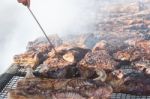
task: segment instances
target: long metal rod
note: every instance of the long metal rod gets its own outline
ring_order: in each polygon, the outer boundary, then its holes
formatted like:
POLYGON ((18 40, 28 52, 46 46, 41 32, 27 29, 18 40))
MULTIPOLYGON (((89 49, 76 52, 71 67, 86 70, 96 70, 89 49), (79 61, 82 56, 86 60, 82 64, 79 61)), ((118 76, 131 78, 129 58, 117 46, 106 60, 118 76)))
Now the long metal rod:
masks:
POLYGON ((54 51, 56 55, 57 54, 56 50, 54 46, 49 39, 46 33, 40 24, 32 11, 29 7, 27 7, 33 17, 42 31, 44 35, 48 41, 50 45, 50 47, 51 45, 54 51))

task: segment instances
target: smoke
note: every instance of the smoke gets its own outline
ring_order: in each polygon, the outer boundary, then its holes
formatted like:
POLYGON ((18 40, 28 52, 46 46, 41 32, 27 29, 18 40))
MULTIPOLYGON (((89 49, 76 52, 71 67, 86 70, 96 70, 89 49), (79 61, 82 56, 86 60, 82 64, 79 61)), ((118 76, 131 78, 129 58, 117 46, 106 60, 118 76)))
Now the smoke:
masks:
MULTIPOLYGON (((97 20, 97 12, 105 6, 107 6, 111 4, 120 3, 126 2, 131 0, 31 0, 31 8, 45 30, 47 34, 52 34, 56 33, 59 35, 66 35, 72 33, 87 33, 96 31, 94 26, 97 20)), ((25 48, 29 40, 30 41, 31 41, 40 36, 42 36, 41 31, 32 17, 26 7, 22 6, 22 5, 17 3, 17 0, 1 0, 0 6, 0 10, 1 14, 0 17, 0 44, 1 48, 0 53, 0 73, 2 73, 9 67, 12 62, 13 55, 18 54, 25 51, 25 48)), ((98 17, 99 16, 103 16, 106 14, 104 13, 99 13, 98 17)), ((103 17, 100 17, 100 19, 103 19, 103 17)))

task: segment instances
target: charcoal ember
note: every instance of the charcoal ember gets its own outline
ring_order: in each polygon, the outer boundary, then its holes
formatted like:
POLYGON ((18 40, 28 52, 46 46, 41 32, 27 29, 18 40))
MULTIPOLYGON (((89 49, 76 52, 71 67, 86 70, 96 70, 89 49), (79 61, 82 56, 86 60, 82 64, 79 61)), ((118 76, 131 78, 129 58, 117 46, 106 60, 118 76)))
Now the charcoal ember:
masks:
POLYGON ((103 70, 107 71, 111 71, 115 69, 118 64, 117 62, 113 60, 111 56, 106 52, 108 51, 103 50, 92 52, 88 52, 84 58, 80 61, 78 65, 81 75, 82 76, 86 78, 90 78, 94 76, 96 71, 96 74, 100 76, 100 75, 105 78, 106 76, 103 70))
MULTIPOLYGON (((51 45, 50 46, 48 40, 44 37, 40 37, 35 40, 30 42, 29 42, 26 48, 28 50, 37 50, 38 46, 41 45, 46 45, 44 44, 49 45, 50 48, 54 47, 51 45)), ((60 46, 63 42, 57 34, 53 35, 48 36, 48 37, 52 43, 55 47, 60 46)))
POLYGON ((18 55, 15 55, 14 58, 14 64, 16 64, 22 67, 31 66, 32 68, 36 68, 34 67, 36 66, 40 63, 40 59, 39 54, 36 53, 32 51, 30 52, 26 52, 22 54, 18 55))

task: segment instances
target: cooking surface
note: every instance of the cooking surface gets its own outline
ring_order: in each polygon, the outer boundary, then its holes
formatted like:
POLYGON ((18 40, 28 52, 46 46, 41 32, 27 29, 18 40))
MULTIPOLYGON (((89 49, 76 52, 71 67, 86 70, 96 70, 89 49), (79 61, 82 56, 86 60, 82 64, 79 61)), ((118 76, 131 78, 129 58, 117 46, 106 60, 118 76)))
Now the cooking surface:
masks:
MULTIPOLYGON (((5 87, 0 93, 0 99, 1 99, 2 96, 2 99, 7 99, 8 90, 13 89, 17 88, 16 87, 17 81, 23 79, 23 77, 15 76, 14 76, 5 87)), ((111 99, 150 99, 150 96, 138 96, 126 94, 118 93, 113 93, 111 99)))

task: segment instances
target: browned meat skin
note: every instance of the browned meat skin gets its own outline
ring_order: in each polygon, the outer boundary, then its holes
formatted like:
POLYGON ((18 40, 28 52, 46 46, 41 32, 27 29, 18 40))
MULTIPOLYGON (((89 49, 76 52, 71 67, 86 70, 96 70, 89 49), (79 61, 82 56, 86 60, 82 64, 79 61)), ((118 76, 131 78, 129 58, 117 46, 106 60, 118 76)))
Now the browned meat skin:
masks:
POLYGON ((87 97, 84 97, 78 93, 76 92, 70 92, 64 91, 66 92, 62 91, 64 92, 53 92, 46 95, 40 94, 25 94, 22 90, 20 93, 20 90, 12 90, 12 91, 8 93, 8 99, 91 99, 87 97))
POLYGON ((141 59, 144 54, 142 50, 140 49, 138 49, 133 47, 129 47, 126 49, 122 50, 115 53, 114 53, 113 57, 117 60, 124 61, 130 61, 130 62, 141 59))
POLYGON ((150 53, 149 49, 150 51, 150 41, 148 40, 140 40, 136 42, 135 43, 135 47, 137 47, 145 50, 147 52, 145 53, 150 53))
POLYGON ((148 40, 146 40, 142 38, 135 38, 133 39, 129 40, 131 39, 127 40, 127 42, 129 45, 135 47, 133 48, 138 48, 144 50, 145 53, 150 54, 150 41, 148 40))
POLYGON ((25 91, 18 89, 14 89, 16 90, 11 90, 8 94, 8 99, 46 99, 46 97, 42 95, 38 94, 32 95, 34 94, 28 94, 24 92, 25 91))
POLYGON ((52 93, 51 98, 52 99, 90 99, 87 97, 85 97, 80 94, 76 92, 69 92, 65 91, 63 92, 56 92, 52 93))
POLYGON ((127 48, 127 44, 126 44, 121 40, 119 38, 115 37, 116 38, 112 38, 108 40, 105 39, 100 41, 97 43, 95 43, 97 44, 93 47, 92 52, 101 50, 105 50, 111 55, 119 50, 121 50, 125 48, 127 48))
POLYGON ((107 46, 108 46, 107 42, 104 40, 99 41, 101 42, 95 43, 97 44, 93 47, 92 52, 102 50, 107 50, 107 46))
MULTIPOLYGON (((50 46, 47 40, 43 37, 40 37, 36 39, 35 40, 28 43, 27 48, 26 46, 27 51, 34 50, 39 51, 38 47, 39 48, 42 44, 42 47, 44 44, 45 48, 47 45, 49 46, 48 49, 45 49, 49 51, 52 49, 52 46, 50 46), (46 45, 46 46, 45 46, 45 45, 46 45)), ((56 47, 61 45, 62 43, 63 42, 57 34, 53 34, 55 35, 49 35, 49 38, 54 46, 56 47)))
POLYGON ((111 56, 106 52, 108 51, 102 50, 98 50, 100 51, 88 52, 86 55, 79 63, 78 66, 82 77, 83 76, 85 78, 90 78, 94 76, 95 74, 95 72, 98 76, 102 75, 100 76, 105 78, 104 79, 100 79, 104 81, 105 81, 106 76, 108 76, 102 71, 104 70, 109 71, 113 71, 111 70, 115 69, 115 67, 117 64, 117 62, 113 60, 111 56))
POLYGON ((18 81, 17 86, 17 88, 28 88, 26 89, 30 88, 32 90, 33 87, 33 90, 36 89, 40 91, 45 90, 56 90, 65 88, 65 87, 69 80, 70 82, 70 79, 46 79, 32 78, 27 78, 29 79, 24 79, 20 81, 18 81))
POLYGON ((144 95, 149 96, 150 94, 150 81, 149 77, 146 76, 140 73, 130 73, 125 75, 120 79, 112 79, 112 78, 108 80, 108 83, 107 80, 105 81, 113 87, 113 92, 118 93, 125 93, 135 95, 144 95))
POLYGON ((74 63, 75 62, 79 62, 83 57, 84 59, 84 57, 87 53, 88 52, 91 50, 83 48, 75 47, 70 49, 63 55, 63 59, 66 59, 64 60, 69 61, 70 59, 73 61, 70 61, 74 63), (69 56, 70 54, 70 58, 69 56))
POLYGON ((41 66, 40 71, 40 72, 43 76, 43 77, 58 78, 66 78, 68 76, 72 77, 74 76, 76 71, 71 73, 68 73, 69 70, 74 70, 75 66, 75 63, 70 62, 66 61, 61 57, 52 57, 54 58, 49 58, 45 61, 44 62, 41 66))
POLYGON ((148 59, 148 62, 144 61, 135 62, 133 65, 134 69, 142 73, 146 76, 150 76, 150 69, 149 65, 150 67, 149 63, 150 64, 148 59))
POLYGON ((130 78, 124 82, 123 85, 122 85, 119 87, 120 91, 119 92, 123 93, 127 93, 135 95, 145 95, 149 96, 150 94, 150 79, 144 79, 140 78, 142 79, 138 78, 140 79, 136 78, 130 78))
MULTIPOLYGON (((18 82, 17 87, 18 88, 9 92, 9 99, 15 99, 15 98, 15 97, 23 97, 23 99, 28 99, 36 97, 44 97, 41 99, 45 99, 46 96, 54 97, 58 97, 53 99, 65 99, 62 97, 66 97, 67 99, 72 96, 73 97, 78 97, 82 99, 110 99, 110 97, 112 93, 112 88, 108 85, 102 82, 97 83, 92 80, 78 79, 48 79, 28 78, 29 79, 24 79, 18 82)), ((21 98, 17 98, 16 99, 19 99, 21 98)))
POLYGON ((91 52, 87 53, 85 57, 83 58, 79 64, 82 66, 86 67, 89 68, 87 67, 92 68, 97 68, 107 70, 111 70, 115 69, 116 64, 117 66, 117 62, 115 62, 109 54, 104 50, 100 50, 100 51, 91 52))
POLYGON ((33 68, 35 68, 35 66, 37 66, 40 62, 40 58, 38 56, 40 55, 35 53, 36 52, 30 51, 32 52, 25 52, 24 54, 16 55, 14 57, 14 64, 16 64, 23 67, 30 66, 33 68))
POLYGON ((120 86, 124 83, 124 73, 120 68, 119 70, 115 70, 112 72, 107 73, 108 77, 107 75, 107 78, 105 82, 110 85, 112 86, 113 90, 113 92, 117 92, 118 91, 120 86))
POLYGON ((29 65, 33 68, 36 68, 34 67, 40 64, 44 62, 43 61, 47 58, 48 55, 47 54, 51 49, 51 47, 47 44, 40 44, 38 45, 37 45, 33 48, 24 53, 19 55, 15 55, 14 58, 14 63, 20 66, 25 67, 28 65, 29 65))
POLYGON ((41 74, 47 77, 58 78, 74 77, 75 76, 79 74, 75 72, 78 71, 76 67, 77 62, 81 60, 89 50, 90 49, 86 49, 77 47, 74 47, 70 49, 65 49, 65 50, 64 52, 62 48, 60 51, 56 54, 58 55, 52 55, 52 53, 48 53, 51 54, 48 59, 47 58, 41 66, 40 70, 41 74), (71 71, 73 72, 70 72, 71 71))
POLYGON ((99 82, 97 86, 83 86, 81 87, 79 92, 80 92, 84 95, 90 97, 92 97, 94 99, 110 99, 111 97, 111 95, 113 91, 112 87, 106 84, 101 82, 102 83, 99 82))

